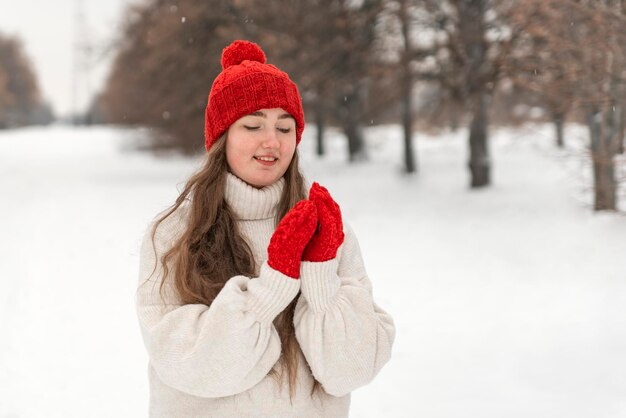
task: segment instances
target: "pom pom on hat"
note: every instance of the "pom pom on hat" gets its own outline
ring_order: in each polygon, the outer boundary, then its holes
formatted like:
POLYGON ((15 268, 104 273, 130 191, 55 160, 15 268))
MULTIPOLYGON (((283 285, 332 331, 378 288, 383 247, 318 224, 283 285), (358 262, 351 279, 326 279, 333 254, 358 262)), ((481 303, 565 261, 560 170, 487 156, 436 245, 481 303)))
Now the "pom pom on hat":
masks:
POLYGON ((273 65, 266 63, 266 56, 264 52, 257 44, 243 40, 238 40, 223 49, 221 58, 222 72, 215 78, 209 95, 205 113, 205 147, 207 152, 216 140, 237 120, 260 109, 281 108, 290 114, 296 122, 296 145, 300 142, 301 136, 305 123, 301 98, 296 85, 287 74, 273 65))
POLYGON ((224 70, 234 65, 238 65, 245 60, 255 61, 265 65, 266 61, 266 55, 258 45, 248 41, 238 40, 223 49, 221 61, 222 69, 224 70))

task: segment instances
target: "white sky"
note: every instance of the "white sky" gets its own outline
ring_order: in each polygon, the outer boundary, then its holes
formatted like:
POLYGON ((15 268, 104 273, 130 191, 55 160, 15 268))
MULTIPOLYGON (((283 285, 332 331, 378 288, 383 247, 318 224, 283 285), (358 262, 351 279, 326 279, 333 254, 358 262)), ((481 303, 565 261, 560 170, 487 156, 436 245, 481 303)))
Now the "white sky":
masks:
MULTIPOLYGON (((76 27, 77 5, 82 1, 83 13, 87 33, 93 44, 104 46, 109 44, 119 31, 119 25, 126 6, 141 0, 24 0, 18 1, 0 0, 0 33, 18 36, 21 39, 26 53, 33 64, 39 83, 40 89, 45 100, 51 103, 57 116, 63 116, 71 112, 73 99, 73 49, 76 27)), ((89 76, 77 77, 77 105, 79 110, 83 110, 88 102, 88 97, 101 88, 106 76, 112 56, 110 52, 103 58, 97 61, 89 72, 89 76)))

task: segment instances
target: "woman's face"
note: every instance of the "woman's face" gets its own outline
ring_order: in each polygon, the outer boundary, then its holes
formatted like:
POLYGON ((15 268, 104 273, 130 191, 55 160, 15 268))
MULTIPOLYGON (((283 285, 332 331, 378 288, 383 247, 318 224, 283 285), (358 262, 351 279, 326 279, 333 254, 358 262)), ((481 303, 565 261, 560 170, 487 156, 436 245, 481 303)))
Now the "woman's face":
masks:
POLYGON ((226 155, 228 164, 233 174, 252 186, 259 188, 270 185, 282 177, 286 171, 294 154, 296 145, 296 124, 292 116, 279 107, 271 109, 261 109, 234 122, 227 131, 226 144, 226 155))

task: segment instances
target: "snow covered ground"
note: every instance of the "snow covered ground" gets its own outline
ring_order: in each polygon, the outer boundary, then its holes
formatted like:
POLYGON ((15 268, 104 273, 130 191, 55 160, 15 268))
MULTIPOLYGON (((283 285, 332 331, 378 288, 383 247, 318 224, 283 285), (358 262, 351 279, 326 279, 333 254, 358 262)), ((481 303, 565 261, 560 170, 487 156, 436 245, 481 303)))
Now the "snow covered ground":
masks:
MULTIPOLYGON (((329 155, 320 161, 313 154, 313 129, 308 128, 301 149, 306 175, 331 189, 360 240, 377 303, 393 314, 398 329, 393 358, 371 385, 353 392, 352 417, 613 418, 626 417, 626 216, 613 214, 593 214, 585 202, 589 195, 583 184, 588 167, 579 157, 581 130, 573 126, 569 151, 553 151, 550 127, 538 126, 492 133, 493 186, 484 190, 469 190, 466 168, 466 133, 462 131, 433 137, 416 136, 421 174, 410 178, 400 174, 401 140, 397 126, 371 128, 367 132, 372 162, 351 166, 345 164, 345 143, 335 134, 328 139, 329 155)), ((196 169, 199 159, 159 158, 131 150, 128 144, 142 132, 105 127, 77 128, 57 127, 0 131, 0 417, 147 417, 147 362, 134 311, 139 241, 150 219, 173 201, 185 178, 196 169)))

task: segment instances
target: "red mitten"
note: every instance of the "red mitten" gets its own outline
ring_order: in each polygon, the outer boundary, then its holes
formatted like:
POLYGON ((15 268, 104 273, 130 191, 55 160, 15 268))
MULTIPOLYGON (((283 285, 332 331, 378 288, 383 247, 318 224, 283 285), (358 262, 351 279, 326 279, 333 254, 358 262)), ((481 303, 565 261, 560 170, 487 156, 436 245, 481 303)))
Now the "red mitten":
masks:
POLYGON ((300 266, 302 254, 305 247, 315 232, 317 224, 317 212, 315 204, 308 200, 302 200, 295 205, 283 218, 278 225, 271 238, 268 248, 268 263, 270 267, 294 279, 298 279, 300 274, 300 266))
POLYGON ((337 250, 344 240, 344 236, 342 218, 340 209, 338 205, 332 198, 327 189, 315 182, 312 186, 309 193, 309 200, 315 203, 317 209, 318 227, 317 231, 304 250, 303 257, 303 261, 321 262, 330 260, 336 257, 337 250))

